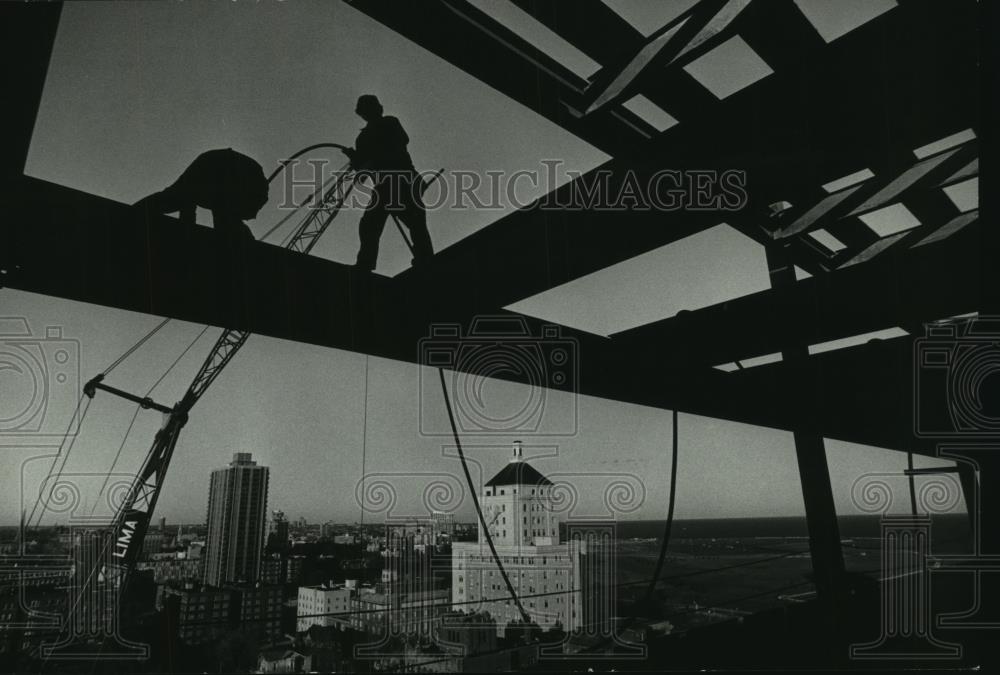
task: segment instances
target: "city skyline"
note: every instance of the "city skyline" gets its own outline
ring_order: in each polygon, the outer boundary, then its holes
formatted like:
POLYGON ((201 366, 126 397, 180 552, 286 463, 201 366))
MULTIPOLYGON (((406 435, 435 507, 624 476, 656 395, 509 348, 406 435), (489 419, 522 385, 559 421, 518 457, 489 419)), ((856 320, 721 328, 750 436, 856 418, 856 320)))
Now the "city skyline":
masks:
MULTIPOLYGON (((653 482, 626 468, 612 473, 598 471, 572 471, 569 475, 559 474, 559 480, 576 488, 583 514, 603 516, 608 513, 604 507, 603 494, 588 494, 579 487, 608 488, 607 480, 632 480, 631 486, 642 485, 642 505, 633 512, 617 513, 614 518, 623 521, 660 521, 666 517, 666 511, 657 512, 658 507, 649 505, 653 482)), ((363 516, 353 495, 346 510, 339 512, 329 510, 320 503, 328 497, 319 497, 297 508, 288 507, 297 491, 276 492, 272 483, 282 472, 270 466, 272 484, 268 497, 268 513, 279 511, 284 513, 291 528, 302 518, 310 525, 333 523, 337 525, 378 525, 385 522, 385 513, 370 506, 363 516)), ((831 456, 831 477, 839 516, 864 515, 853 502, 850 494, 854 470, 861 465, 868 473, 891 472, 895 453, 886 450, 882 456, 873 455, 872 449, 852 444, 827 441, 846 466, 839 467, 835 457, 831 456)), ((430 517, 431 511, 423 507, 419 493, 425 489, 429 474, 369 470, 368 480, 384 484, 387 478, 396 480, 397 497, 403 497, 402 508, 395 513, 392 522, 430 517)), ((481 490, 488 478, 509 463, 511 444, 499 441, 489 445, 464 446, 474 478, 481 490)), ((166 517, 167 525, 207 525, 208 497, 211 474, 228 466, 215 461, 205 473, 203 486, 195 488, 204 498, 186 503, 187 517, 177 514, 177 510, 157 509, 155 520, 166 517)), ((678 488, 678 510, 674 520, 805 517, 802 511, 755 513, 730 509, 707 513, 693 513, 680 501, 686 493, 697 494, 702 486, 680 484, 678 488)), ((435 474, 435 479, 448 478, 450 486, 468 489, 453 447, 445 446, 439 461, 451 472, 435 474)), ((565 463, 551 445, 534 447, 522 442, 529 453, 525 458, 540 466, 564 467, 565 463)), ((455 514, 457 522, 479 525, 470 497, 465 493, 458 508, 447 512, 455 514)), ((941 460, 916 456, 914 466, 919 468, 943 465, 941 460)), ((905 483, 897 481, 891 487, 896 493, 894 503, 905 503, 905 483)), ((757 477, 773 480, 773 466, 758 467, 757 477)), ((55 520, 50 513, 43 525, 69 525, 72 521, 67 519, 55 520)), ((716 425, 720 420, 689 416, 695 422, 716 425)), ((954 512, 964 510, 960 502, 954 502, 948 510, 954 512)), ((738 436, 744 433, 739 427, 753 427, 736 424, 731 433, 738 436)), ((361 477, 347 482, 355 489, 360 489, 361 477)), ((794 476, 794 464, 783 465, 789 476, 794 476)), ((670 477, 668 472, 661 480, 664 491, 670 477)), ((599 464, 613 467, 617 460, 607 460, 599 464)), ((37 462, 38 469, 47 467, 49 462, 37 462)), ((747 493, 741 493, 738 499, 747 501, 747 493)))

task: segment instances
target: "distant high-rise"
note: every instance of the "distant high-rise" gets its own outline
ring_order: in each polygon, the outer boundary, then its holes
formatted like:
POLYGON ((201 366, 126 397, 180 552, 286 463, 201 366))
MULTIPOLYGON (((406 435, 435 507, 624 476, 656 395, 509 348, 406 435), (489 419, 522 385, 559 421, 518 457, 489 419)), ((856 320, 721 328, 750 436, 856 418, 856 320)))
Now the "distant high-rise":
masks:
POLYGON ((236 582, 256 582, 259 578, 264 541, 269 473, 269 469, 252 462, 250 453, 235 453, 230 466, 212 471, 208 509, 204 583, 215 586, 236 582))
POLYGON ((289 531, 289 523, 283 512, 279 510, 272 511, 268 527, 267 545, 280 548, 284 546, 288 543, 289 531))

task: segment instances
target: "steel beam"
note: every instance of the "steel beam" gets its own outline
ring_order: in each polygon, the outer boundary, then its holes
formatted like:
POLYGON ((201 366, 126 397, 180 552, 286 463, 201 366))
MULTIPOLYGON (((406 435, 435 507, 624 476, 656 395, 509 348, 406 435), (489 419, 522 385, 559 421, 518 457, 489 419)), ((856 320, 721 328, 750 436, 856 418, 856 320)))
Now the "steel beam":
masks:
MULTIPOLYGON (((841 629, 841 597, 845 571, 837 517, 823 436, 816 431, 815 409, 806 408, 793 430, 794 443, 808 530, 813 576, 819 602, 827 608, 823 618, 830 621, 831 636, 841 629)), ((788 398, 805 395, 816 383, 808 378, 803 367, 809 359, 806 343, 787 336, 780 347, 784 364, 793 376, 781 392, 788 398)), ((795 285, 796 281, 793 265, 783 244, 776 242, 767 249, 767 263, 772 287, 778 289, 795 285)))
POLYGON ((630 122, 626 124, 609 113, 584 118, 581 113, 586 80, 565 69, 549 56, 468 3, 445 0, 431 0, 419 3, 390 3, 368 0, 347 0, 348 4, 528 107, 608 153, 614 154, 624 148, 638 149, 655 131, 636 116, 621 110, 614 111, 630 122))
POLYGON ((57 28, 62 5, 61 1, 48 3, 0 3, 0 59, 5 100, 5 116, 0 132, 0 174, 3 180, 23 173, 57 28))
MULTIPOLYGON (((18 247, 20 268, 7 285, 26 291, 234 329, 294 341, 359 352, 410 363, 425 363, 420 348, 435 322, 469 327, 464 314, 429 313, 390 279, 354 272, 353 268, 258 243, 236 256, 207 227, 184 227, 168 216, 144 223, 125 205, 26 177, 4 196, 9 216, 0 223, 0 237, 18 247)), ((650 342, 634 345, 563 328, 559 338, 574 340, 579 354, 579 378, 545 384, 557 390, 782 429, 801 423, 800 395, 788 400, 787 371, 766 366, 729 374, 672 359, 669 345, 650 342)), ((820 402, 814 423, 817 433, 858 443, 928 452, 912 435, 912 418, 897 414, 879 417, 897 398, 910 374, 909 361, 903 371, 892 358, 854 357, 827 369, 829 355, 809 358, 805 369, 820 402), (869 417, 858 418, 858 406, 869 408, 869 417)), ((530 335, 541 336, 544 322, 522 316, 530 335)), ((513 382, 532 383, 526 373, 503 373, 496 376, 513 382)), ((690 349, 699 337, 694 333, 683 349, 690 349)))
MULTIPOLYGON (((943 12, 918 2, 899 7, 876 26, 862 28, 816 51, 816 58, 797 69, 778 72, 648 142, 642 153, 625 153, 599 169, 610 171, 612 184, 620 183, 631 170, 641 185, 663 168, 739 169, 746 172, 749 201, 744 210, 706 218, 703 212, 642 213, 604 212, 536 206, 511 214, 438 253, 436 279, 429 279, 420 295, 443 298, 455 278, 474 280, 468 294, 494 307, 505 306, 724 221, 761 240, 754 224, 770 202, 784 200, 804 205, 821 184, 861 169, 870 155, 898 156, 955 131, 979 125, 976 110, 976 49, 967 38, 972 19, 967 3, 957 1, 954 12, 943 12), (891 35, 904 38, 886 55, 884 48, 891 35), (509 260, 517 255, 519 275, 509 275, 509 260), (927 21, 935 26, 933 39, 927 36, 927 21), (883 121, 888 116, 896 121, 887 128, 883 121), (922 109, 922 115, 907 114, 912 109, 922 109)), ((580 191, 590 190, 597 179, 595 171, 577 180, 580 191)), ((397 278, 402 285, 423 283, 406 271, 397 278)), ((419 41, 416 27, 390 24, 419 41)), ((560 204, 572 188, 566 185, 555 193, 560 204)), ((495 86, 506 86, 503 81, 486 79, 495 86)), ((456 295, 456 302, 466 306, 469 301, 456 295)), ((871 240, 857 242, 859 247, 871 244, 871 240)))
POLYGON ((643 351, 656 347, 687 362, 717 365, 778 352, 788 339, 810 346, 896 326, 909 326, 978 310, 982 271, 978 264, 979 230, 977 213, 968 213, 936 229, 929 226, 911 234, 916 243, 911 248, 891 247, 864 264, 851 265, 821 276, 804 279, 794 284, 763 291, 614 334, 613 341, 629 349, 643 351))

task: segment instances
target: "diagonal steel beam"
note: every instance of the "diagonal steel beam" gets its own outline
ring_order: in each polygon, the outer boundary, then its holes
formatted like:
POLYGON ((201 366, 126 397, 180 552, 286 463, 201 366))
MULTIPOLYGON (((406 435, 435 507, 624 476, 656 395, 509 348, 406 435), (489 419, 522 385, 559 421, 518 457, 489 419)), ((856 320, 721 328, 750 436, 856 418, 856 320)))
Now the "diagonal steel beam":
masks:
POLYGON ((429 0, 419 3, 388 3, 375 0, 345 0, 348 4, 522 104, 532 109, 609 154, 615 154, 625 149, 636 150, 656 131, 633 113, 619 109, 596 116, 583 117, 581 111, 586 81, 568 70, 546 54, 468 3, 451 0, 429 0))
POLYGON ((653 35, 621 69, 609 68, 607 73, 601 72, 594 78, 595 84, 587 91, 590 101, 586 109, 586 114, 592 114, 611 103, 635 93, 644 74, 655 68, 679 67, 705 52, 733 33, 733 20, 750 4, 750 0, 701 0, 700 2, 653 35))
POLYGON ((834 192, 792 218, 791 223, 776 235, 780 240, 827 226, 832 221, 859 216, 879 209, 904 199, 906 194, 913 190, 934 189, 956 182, 955 178, 969 174, 977 164, 978 146, 977 142, 970 142, 914 163, 903 171, 884 178, 877 176, 862 183, 834 192))
MULTIPOLYGON (((960 129, 976 126, 976 50, 966 37, 975 17, 968 3, 956 2, 954 11, 944 13, 928 3, 907 3, 870 28, 866 26, 816 52, 814 61, 774 75, 707 110, 700 119, 680 124, 649 142, 641 153, 624 154, 600 168, 620 184, 631 171, 641 183, 662 168, 744 169, 750 201, 744 211, 707 217, 702 213, 615 213, 534 207, 507 216, 437 253, 434 276, 423 278, 413 271, 403 272, 396 281, 415 290, 414 302, 429 296, 436 305, 451 303, 473 312, 495 310, 721 222, 733 223, 749 236, 759 238, 767 204, 786 199, 796 204, 796 195, 813 195, 819 185, 862 168, 868 155, 899 155, 960 129), (886 39, 898 33, 901 37, 891 53, 885 54, 886 39), (510 275, 510 260, 518 260, 519 275, 510 275), (927 43, 927 24, 933 25, 934 41, 927 43), (886 128, 883 115, 890 115, 898 123, 886 128), (923 110, 922 115, 906 115, 903 108, 923 110), (457 293, 451 280, 466 280, 457 293), (870 67, 877 54, 879 69, 870 67), (912 68, 923 74, 912 78, 912 68)), ((596 180, 596 171, 577 180, 577 185, 586 192, 596 180)), ((561 203, 571 186, 555 192, 561 203)), ((414 36, 414 26, 399 27, 404 34, 414 36)), ((831 258, 830 265, 847 261, 831 258)))
POLYGON ((0 8, 0 60, 3 64, 2 77, 6 101, 4 122, 0 130, 0 174, 5 178, 19 175, 23 172, 47 72, 62 6, 59 2, 47 3, 3 3, 0 8))

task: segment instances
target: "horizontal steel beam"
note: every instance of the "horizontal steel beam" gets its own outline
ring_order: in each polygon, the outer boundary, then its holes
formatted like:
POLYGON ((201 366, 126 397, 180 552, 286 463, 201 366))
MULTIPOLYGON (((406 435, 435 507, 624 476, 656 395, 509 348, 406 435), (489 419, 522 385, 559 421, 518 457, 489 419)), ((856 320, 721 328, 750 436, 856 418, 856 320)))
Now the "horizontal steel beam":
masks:
MULTIPOLYGON (((126 205, 32 178, 5 185, 4 202, 9 211, 2 224, 4 284, 11 288, 83 302, 250 332, 288 340, 353 351, 411 363, 425 363, 424 345, 438 325, 468 332, 471 324, 463 317, 429 316, 424 305, 414 302, 398 283, 348 266, 256 242, 236 250, 209 227, 183 225, 165 216, 147 221, 126 205)), ((627 371, 627 354, 617 354, 609 340, 557 326, 558 341, 571 341, 581 373, 564 381, 534 383, 565 391, 630 400, 626 378, 614 374, 627 371), (618 364, 620 371, 608 371, 608 364, 618 364)), ((709 372, 692 374, 672 373, 669 401, 680 406, 690 391, 695 413, 699 397, 709 401, 714 415, 728 408, 739 414, 739 403, 708 395, 719 373, 709 372)), ((544 341, 543 322, 493 309, 485 314, 519 321, 528 334, 544 341)), ((533 383, 530 373, 518 372, 497 375, 515 382, 533 383)), ((474 364, 458 361, 452 369, 472 368, 474 364)))
POLYGON ((769 364, 730 373, 728 387, 739 395, 756 395, 800 419, 818 419, 814 430, 826 438, 936 456, 936 444, 946 433, 950 418, 947 373, 920 367, 917 358, 919 335, 872 341, 863 345, 813 355, 793 367, 783 362, 769 364), (789 387, 793 387, 793 396, 788 396, 789 387))
MULTIPOLYGON (((251 244, 245 252, 235 254, 208 227, 184 226, 165 216, 145 223, 126 205, 26 177, 19 184, 9 185, 4 197, 10 214, 0 225, 0 235, 6 243, 3 267, 12 271, 5 282, 9 287, 88 303, 238 329, 282 339, 359 352, 410 363, 432 365, 425 350, 435 325, 451 324, 468 336, 471 325, 461 317, 429 316, 395 282, 373 275, 356 273, 353 268, 263 244, 251 244)), ((572 377, 534 382, 530 373, 512 371, 496 374, 498 378, 573 393, 789 430, 797 423, 795 411, 767 400, 768 381, 757 386, 732 387, 732 374, 677 363, 666 349, 651 343, 640 351, 611 340, 559 327, 546 333, 544 322, 496 311, 491 314, 521 321, 530 340, 572 343, 578 368, 572 377)), ((866 444, 900 435, 898 429, 886 434, 876 428, 854 427, 841 402, 833 401, 817 422, 825 435, 866 444)), ((473 363, 459 361, 450 368, 478 374, 473 363)), ((436 274, 433 264, 426 273, 436 274)))
POLYGON ((982 278, 978 255, 981 233, 975 213, 956 218, 958 229, 951 222, 938 228, 927 228, 910 248, 892 247, 864 264, 851 265, 824 275, 804 279, 789 287, 767 290, 614 334, 612 341, 632 351, 662 350, 677 362, 717 365, 780 352, 787 344, 815 345, 893 327, 907 327, 980 309, 980 286, 982 278))

